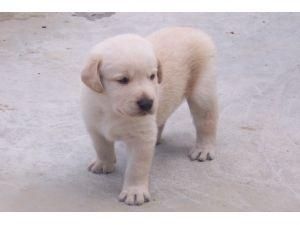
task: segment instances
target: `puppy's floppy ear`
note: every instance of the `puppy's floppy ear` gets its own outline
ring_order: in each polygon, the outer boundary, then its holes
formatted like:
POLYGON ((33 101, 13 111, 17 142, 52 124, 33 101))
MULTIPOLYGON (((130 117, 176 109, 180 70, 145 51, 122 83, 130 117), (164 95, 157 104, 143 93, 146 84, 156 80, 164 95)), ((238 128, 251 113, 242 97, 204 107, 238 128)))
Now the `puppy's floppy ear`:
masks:
POLYGON ((99 56, 94 56, 92 57, 91 57, 87 60, 85 65, 81 73, 81 79, 83 83, 95 91, 100 93, 103 92, 103 86, 100 79, 100 72, 101 60, 99 56))
POLYGON ((162 81, 162 69, 161 64, 159 60, 157 60, 157 71, 158 83, 161 83, 162 81))

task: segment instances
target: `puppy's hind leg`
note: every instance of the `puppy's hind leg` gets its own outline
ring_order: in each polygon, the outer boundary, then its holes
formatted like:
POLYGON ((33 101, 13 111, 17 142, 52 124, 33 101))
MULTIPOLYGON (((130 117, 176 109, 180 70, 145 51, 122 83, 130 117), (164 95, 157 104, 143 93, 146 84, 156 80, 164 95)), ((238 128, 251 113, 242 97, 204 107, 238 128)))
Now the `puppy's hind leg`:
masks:
POLYGON ((161 138, 162 134, 165 124, 164 124, 160 126, 159 125, 158 130, 156 142, 156 146, 157 145, 161 144, 161 138))
POLYGON ((196 130, 196 143, 189 153, 190 160, 196 160, 201 161, 210 160, 215 157, 216 137, 216 133, 218 117, 218 111, 216 91, 216 84, 214 74, 210 68, 206 73, 200 75, 200 76, 194 85, 195 85, 187 97, 187 101, 191 112, 196 130))
POLYGON ((114 149, 113 143, 106 140, 100 133, 93 129, 89 129, 89 131, 93 144, 94 147, 96 151, 97 156, 96 160, 89 165, 88 170, 94 173, 100 174, 103 173, 108 173, 112 172, 115 168, 116 159, 114 149))

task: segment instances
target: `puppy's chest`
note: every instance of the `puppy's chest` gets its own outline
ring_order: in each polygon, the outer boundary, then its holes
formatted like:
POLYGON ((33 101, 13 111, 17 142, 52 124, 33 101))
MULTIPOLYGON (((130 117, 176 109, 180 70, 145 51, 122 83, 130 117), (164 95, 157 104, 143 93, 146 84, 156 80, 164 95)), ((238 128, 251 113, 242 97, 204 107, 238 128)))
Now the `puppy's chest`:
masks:
POLYGON ((119 140, 125 134, 123 134, 124 132, 122 128, 123 127, 120 127, 116 121, 107 120, 103 120, 101 124, 100 125, 100 129, 102 134, 107 140, 112 141, 119 140))
POLYGON ((102 133, 105 138, 111 141, 121 140, 131 135, 134 131, 132 128, 132 125, 127 121, 123 121, 118 118, 112 117, 107 117, 102 121, 100 129, 102 133))
POLYGON ((102 121, 100 129, 103 136, 107 139, 111 141, 124 140, 130 138, 143 136, 147 136, 151 135, 156 132, 156 127, 155 122, 149 121, 137 121, 125 120, 121 120, 117 118, 107 118, 106 120, 102 121))

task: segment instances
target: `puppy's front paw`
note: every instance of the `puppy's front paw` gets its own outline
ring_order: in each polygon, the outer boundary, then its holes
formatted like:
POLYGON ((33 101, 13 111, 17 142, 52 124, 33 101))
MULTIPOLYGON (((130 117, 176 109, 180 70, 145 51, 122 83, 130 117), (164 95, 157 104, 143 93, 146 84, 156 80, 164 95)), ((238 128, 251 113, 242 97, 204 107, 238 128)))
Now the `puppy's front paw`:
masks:
POLYGON ((190 152, 189 151, 189 156, 192 161, 196 160, 200 161, 211 160, 215 158, 215 153, 214 146, 202 146, 200 147, 196 147, 192 148, 190 152))
POLYGON ((113 172, 115 168, 115 163, 111 163, 103 162, 99 160, 97 160, 95 161, 89 165, 88 170, 93 173, 100 174, 105 173, 105 174, 113 172))
POLYGON ((149 188, 139 187, 130 187, 128 188, 123 188, 123 189, 119 196, 119 201, 123 202, 128 205, 141 205, 146 202, 149 202, 150 200, 150 195, 148 189, 149 188))

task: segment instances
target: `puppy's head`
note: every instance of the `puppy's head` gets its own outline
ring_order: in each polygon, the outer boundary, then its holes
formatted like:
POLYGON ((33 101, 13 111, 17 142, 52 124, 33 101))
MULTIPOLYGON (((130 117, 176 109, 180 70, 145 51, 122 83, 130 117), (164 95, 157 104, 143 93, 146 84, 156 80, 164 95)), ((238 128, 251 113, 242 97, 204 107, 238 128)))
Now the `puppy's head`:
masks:
POLYGON ((121 35, 106 40, 95 47, 92 52, 82 72, 81 77, 82 81, 90 88, 97 92, 107 96, 114 112, 126 116, 140 116, 152 114, 157 110, 158 96, 158 85, 162 80, 160 63, 156 57, 151 44, 146 40, 136 35, 121 35))

